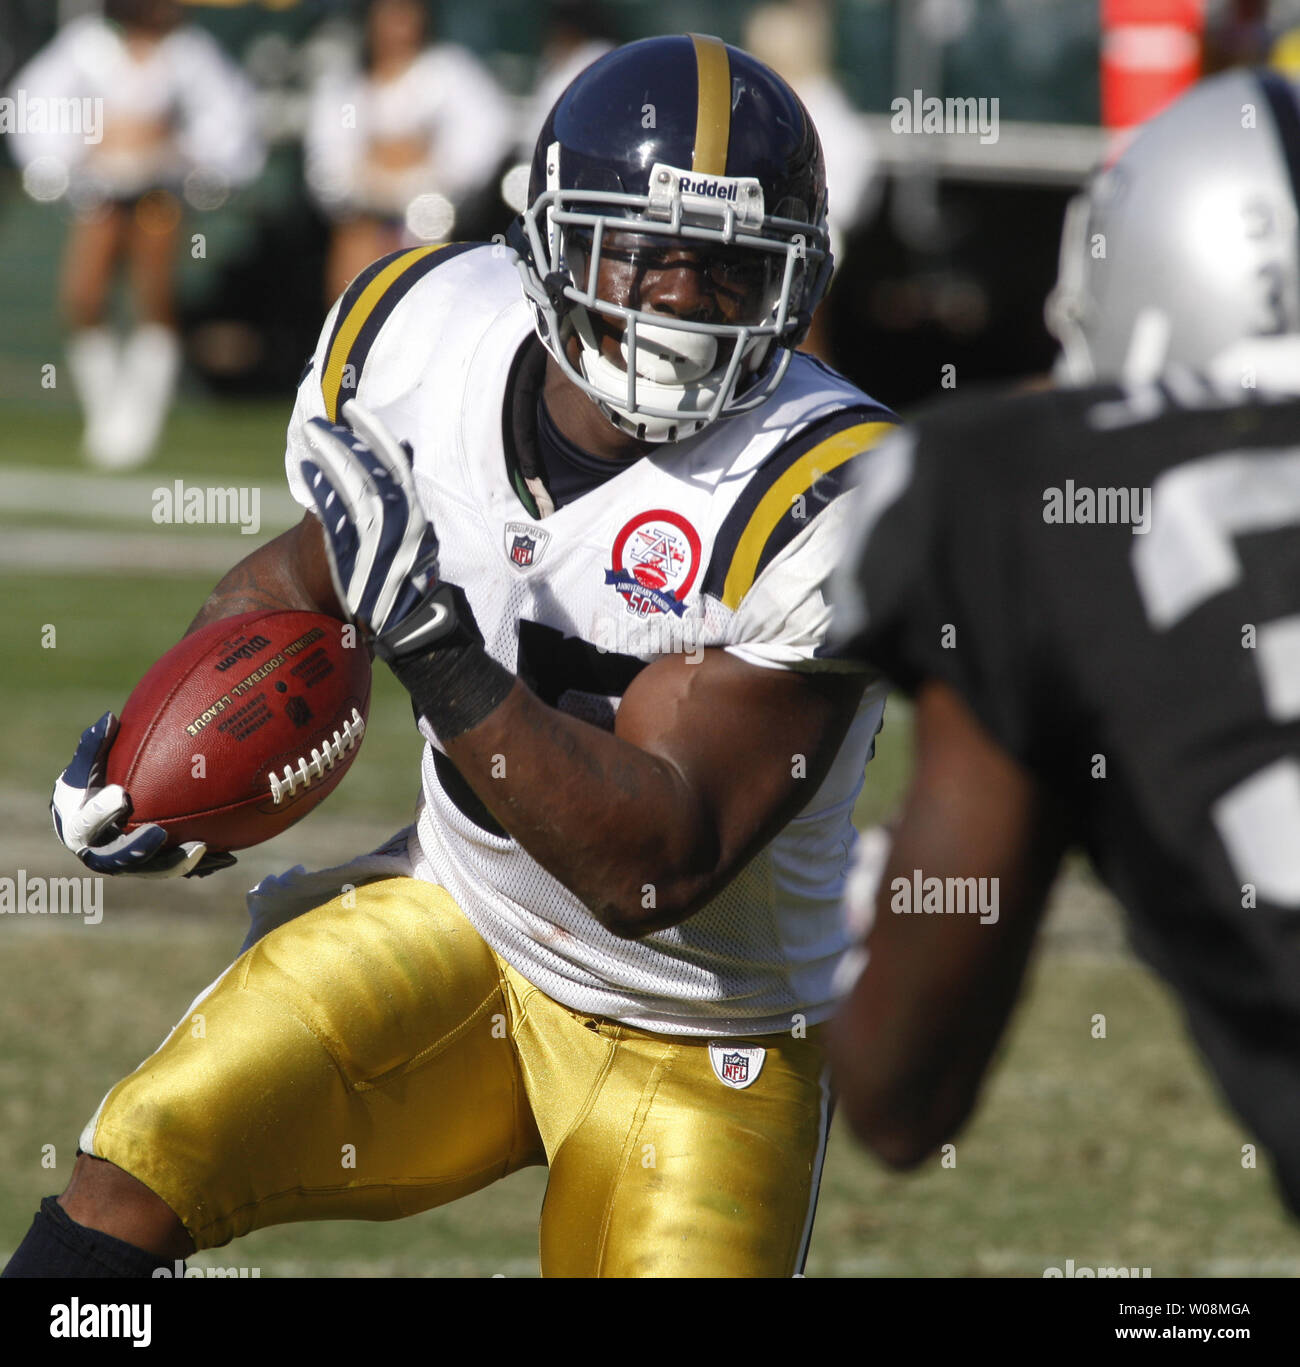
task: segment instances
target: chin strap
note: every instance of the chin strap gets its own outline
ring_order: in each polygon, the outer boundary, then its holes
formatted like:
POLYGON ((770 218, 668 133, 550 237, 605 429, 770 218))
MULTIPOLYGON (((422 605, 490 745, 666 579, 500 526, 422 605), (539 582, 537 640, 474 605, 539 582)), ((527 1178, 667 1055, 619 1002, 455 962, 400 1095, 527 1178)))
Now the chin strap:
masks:
POLYGON ((534 274, 540 278, 550 305, 561 322, 573 306, 572 301, 563 292, 571 283, 569 276, 561 269, 543 275, 534 254, 520 214, 512 222, 505 232, 506 244, 525 262, 532 268, 534 274))
POLYGON ((554 271, 544 276, 543 283, 551 306, 555 311, 558 319, 562 321, 573 306, 573 302, 564 293, 565 289, 571 283, 566 271, 554 271))

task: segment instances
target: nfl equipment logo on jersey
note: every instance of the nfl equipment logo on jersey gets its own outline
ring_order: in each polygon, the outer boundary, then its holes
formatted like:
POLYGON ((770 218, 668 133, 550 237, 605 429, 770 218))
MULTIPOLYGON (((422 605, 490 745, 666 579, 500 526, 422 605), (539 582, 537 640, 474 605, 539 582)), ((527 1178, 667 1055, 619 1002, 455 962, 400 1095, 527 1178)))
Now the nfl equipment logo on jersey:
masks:
POLYGON ((506 553, 512 564, 520 569, 529 568, 539 559, 549 538, 549 533, 529 524, 511 522, 506 524, 504 535, 506 553))
POLYGON ((715 1074, 721 1082, 735 1089, 746 1089, 757 1079, 764 1063, 766 1051, 763 1047, 733 1044, 719 1041, 711 1041, 709 1045, 710 1060, 715 1074))

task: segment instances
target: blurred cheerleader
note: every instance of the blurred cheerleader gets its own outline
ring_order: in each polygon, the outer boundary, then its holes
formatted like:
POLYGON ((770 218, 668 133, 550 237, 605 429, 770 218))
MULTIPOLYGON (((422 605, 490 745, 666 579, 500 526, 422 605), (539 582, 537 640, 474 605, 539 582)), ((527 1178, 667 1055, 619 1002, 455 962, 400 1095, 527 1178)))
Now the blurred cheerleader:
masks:
POLYGON ((69 24, 16 76, 12 93, 53 110, 72 100, 102 113, 95 129, 60 127, 57 119, 32 120, 12 136, 28 193, 41 200, 67 199, 74 211, 61 270, 60 302, 67 328, 69 367, 86 419, 84 454, 97 467, 119 469, 140 465, 152 454, 168 409, 180 366, 172 274, 180 234, 182 194, 199 207, 215 207, 230 186, 253 179, 263 166, 263 151, 255 128, 252 89, 207 33, 181 25, 175 0, 105 0, 103 17, 85 17, 69 24), (107 310, 117 267, 126 268, 134 310, 134 327, 122 342, 108 325, 107 310))
POLYGON ((428 45, 428 14, 422 0, 371 0, 366 17, 365 48, 361 69, 328 72, 315 86, 306 138, 306 175, 310 190, 334 224, 325 290, 330 303, 371 260, 403 246, 450 236, 457 207, 490 180, 512 144, 512 109, 488 72, 468 50, 453 44, 428 45))

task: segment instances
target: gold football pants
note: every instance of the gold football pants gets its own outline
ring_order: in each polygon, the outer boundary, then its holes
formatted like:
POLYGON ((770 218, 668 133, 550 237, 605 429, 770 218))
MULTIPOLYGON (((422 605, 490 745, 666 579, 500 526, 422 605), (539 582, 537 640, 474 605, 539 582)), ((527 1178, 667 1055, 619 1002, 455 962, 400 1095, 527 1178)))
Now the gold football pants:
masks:
POLYGON ((550 1164, 540 1230, 541 1266, 547 1276, 790 1276, 803 1267, 828 1125, 829 1097, 820 1028, 744 1041, 767 1049, 757 1079, 740 1091, 715 1076, 706 1039, 659 1035, 571 1011, 533 987, 488 947, 443 888, 404 877, 371 883, 277 928, 243 954, 194 1006, 156 1053, 110 1092, 83 1137, 82 1148, 127 1170, 168 1203, 201 1250, 276 1223, 323 1219, 393 1219, 442 1205, 528 1164, 550 1164))

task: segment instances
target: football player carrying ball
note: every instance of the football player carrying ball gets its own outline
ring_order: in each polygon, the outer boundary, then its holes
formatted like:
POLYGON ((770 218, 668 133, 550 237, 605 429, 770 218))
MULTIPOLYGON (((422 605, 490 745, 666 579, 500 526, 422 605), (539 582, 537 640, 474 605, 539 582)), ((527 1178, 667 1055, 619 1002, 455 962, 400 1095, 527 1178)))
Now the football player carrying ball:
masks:
MULTIPOLYGON (((322 874, 268 880, 251 895, 255 927, 245 954, 200 998, 204 1039, 182 1027, 107 1096, 86 1128, 69 1190, 46 1201, 8 1274, 149 1274, 160 1263, 282 1221, 400 1217, 450 1201, 530 1163, 550 1165, 540 1242, 545 1275, 790 1275, 801 1269, 809 1240, 830 1110, 824 1034, 850 938, 838 905, 854 834, 849 817, 884 709, 880 683, 826 647, 829 610, 821 586, 838 556, 850 476, 894 417, 833 371, 796 352, 830 276, 819 139, 800 101, 770 69, 714 38, 678 35, 629 44, 596 61, 560 97, 537 142, 529 205, 506 242, 419 247, 377 261, 353 281, 328 316, 288 430, 287 474, 304 522, 243 561, 217 588, 196 623, 274 605, 355 620, 410 693, 426 743, 417 822, 384 852, 322 874)), ((106 734, 101 727, 62 782, 55 807, 63 838, 99 871, 202 873, 205 849, 138 853, 152 836, 113 825, 122 793, 94 787, 106 734)))

